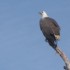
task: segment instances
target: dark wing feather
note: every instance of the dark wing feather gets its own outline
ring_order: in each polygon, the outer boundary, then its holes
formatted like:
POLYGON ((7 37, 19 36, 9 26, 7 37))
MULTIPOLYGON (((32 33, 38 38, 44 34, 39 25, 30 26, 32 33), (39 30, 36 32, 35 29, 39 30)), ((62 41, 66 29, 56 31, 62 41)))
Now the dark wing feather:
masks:
POLYGON ((51 21, 54 25, 60 29, 60 27, 54 19, 50 18, 48 18, 50 21, 51 19, 51 21))
POLYGON ((47 38, 45 39, 49 41, 48 42, 52 47, 56 47, 57 46, 56 41, 55 35, 60 35, 60 28, 56 21, 54 19, 47 17, 48 18, 41 19, 40 22, 40 27, 43 33, 43 35, 47 38))
POLYGON ((41 19, 40 22, 40 27, 45 37, 49 37, 51 35, 55 35, 53 34, 58 35, 60 35, 60 28, 56 21, 54 19, 47 17, 48 18, 41 19))
POLYGON ((48 17, 49 18, 45 18, 47 22, 48 19, 48 25, 49 23, 50 27, 55 35, 60 35, 60 27, 57 22, 53 19, 48 17))

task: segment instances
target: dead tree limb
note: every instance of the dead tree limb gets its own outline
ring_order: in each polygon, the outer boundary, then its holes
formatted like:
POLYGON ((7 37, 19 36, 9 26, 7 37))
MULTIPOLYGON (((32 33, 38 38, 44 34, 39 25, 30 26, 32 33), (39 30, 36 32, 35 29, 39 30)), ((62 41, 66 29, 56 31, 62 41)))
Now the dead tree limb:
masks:
POLYGON ((60 56, 63 60, 65 64, 64 69, 66 70, 70 70, 70 62, 68 58, 62 50, 58 47, 54 48, 53 48, 60 56))

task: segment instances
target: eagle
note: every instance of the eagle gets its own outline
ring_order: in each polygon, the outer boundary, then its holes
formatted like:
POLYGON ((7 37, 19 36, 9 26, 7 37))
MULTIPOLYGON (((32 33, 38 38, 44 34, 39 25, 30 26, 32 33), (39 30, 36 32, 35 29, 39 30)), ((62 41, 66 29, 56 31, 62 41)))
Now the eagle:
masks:
POLYGON ((40 16, 41 14, 40 24, 40 28, 42 32, 45 37, 45 41, 48 42, 51 47, 56 48, 57 46, 57 42, 60 38, 60 26, 58 24, 53 18, 49 17, 45 11, 39 12, 40 16))

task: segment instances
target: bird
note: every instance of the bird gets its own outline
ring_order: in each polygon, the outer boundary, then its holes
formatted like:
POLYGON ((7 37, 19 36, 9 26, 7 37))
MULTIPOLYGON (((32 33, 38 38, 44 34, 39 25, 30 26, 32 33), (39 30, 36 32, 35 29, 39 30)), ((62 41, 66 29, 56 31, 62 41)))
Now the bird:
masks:
POLYGON ((45 37, 45 41, 49 43, 49 45, 55 49, 57 47, 57 43, 60 39, 60 27, 56 21, 56 20, 48 16, 47 12, 45 11, 41 11, 43 12, 39 12, 39 13, 41 17, 39 24, 40 22, 40 28, 42 32, 45 37))

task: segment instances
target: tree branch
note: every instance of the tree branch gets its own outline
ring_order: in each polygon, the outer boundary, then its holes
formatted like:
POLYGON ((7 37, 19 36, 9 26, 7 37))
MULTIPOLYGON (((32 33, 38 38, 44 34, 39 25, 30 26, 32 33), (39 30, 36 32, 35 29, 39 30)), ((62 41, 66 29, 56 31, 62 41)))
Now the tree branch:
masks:
POLYGON ((62 50, 58 47, 54 48, 52 47, 60 56, 63 60, 65 64, 64 69, 66 70, 70 70, 70 62, 68 58, 62 50))

